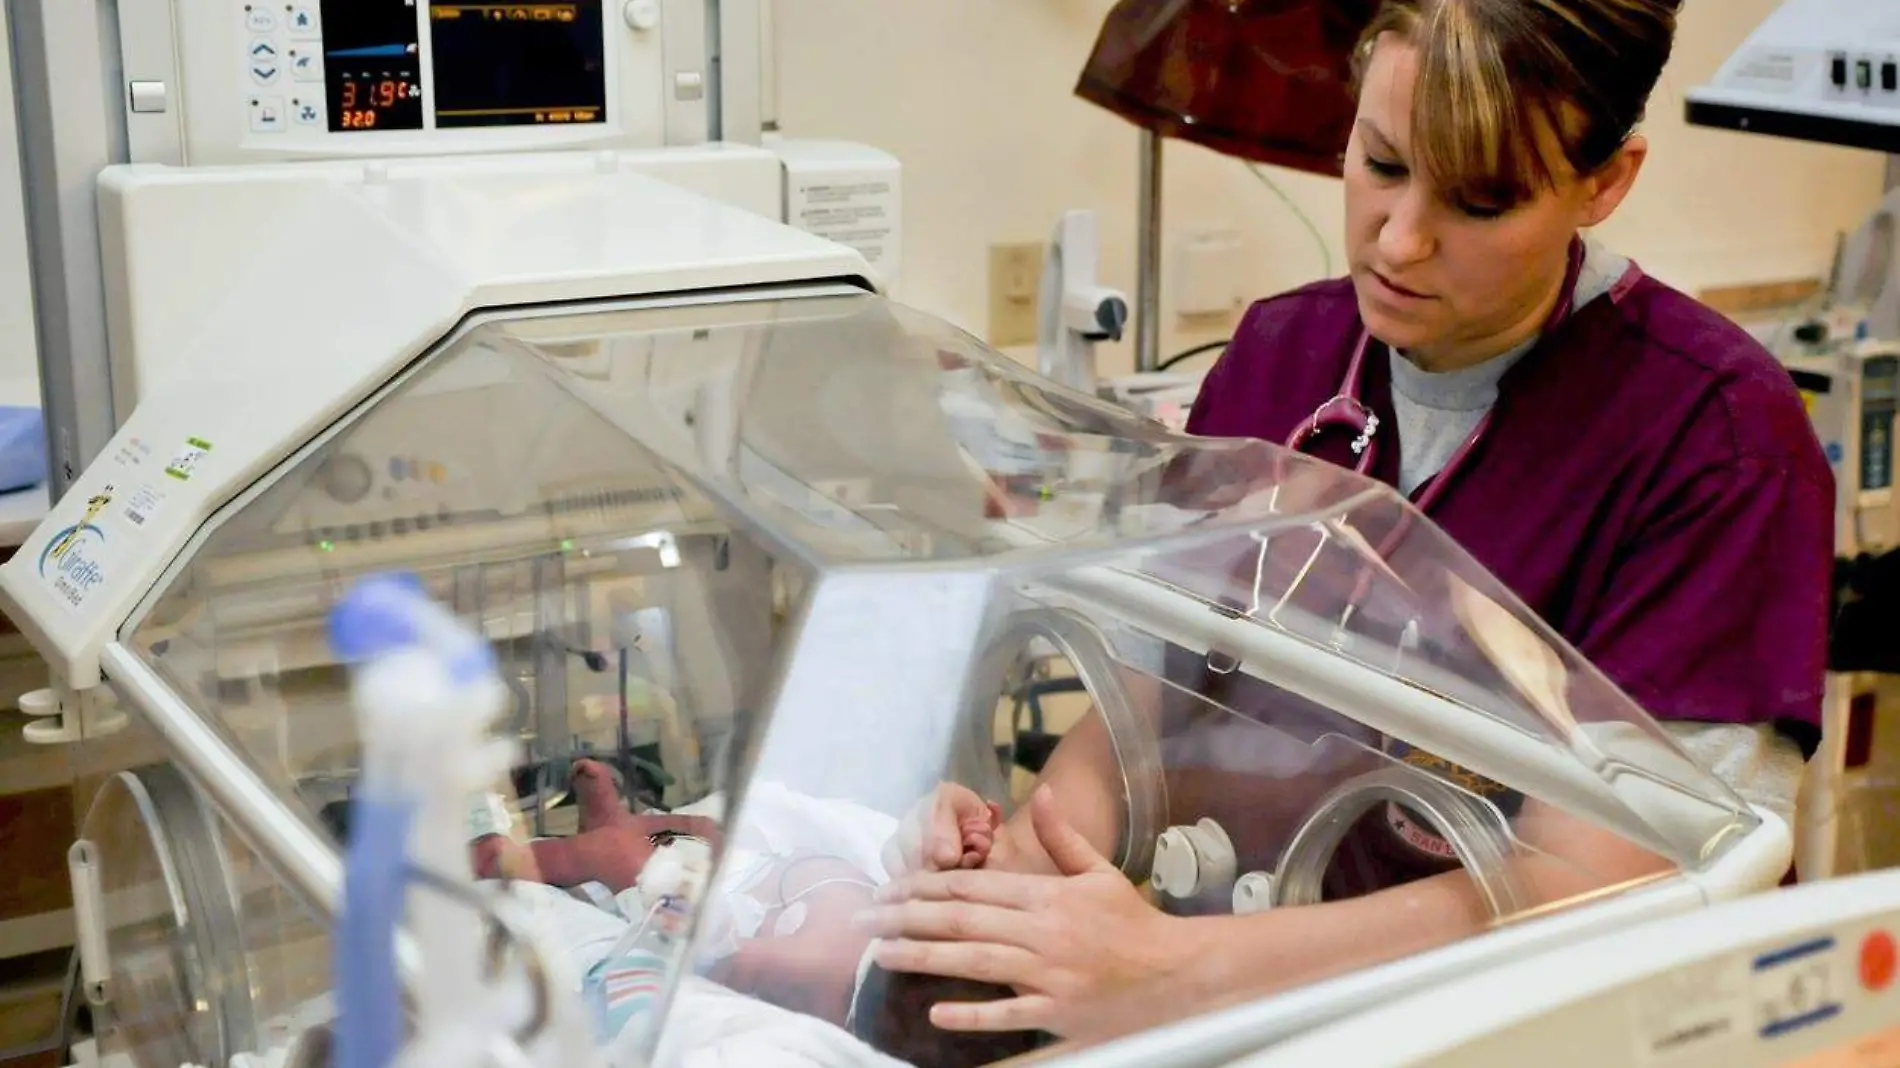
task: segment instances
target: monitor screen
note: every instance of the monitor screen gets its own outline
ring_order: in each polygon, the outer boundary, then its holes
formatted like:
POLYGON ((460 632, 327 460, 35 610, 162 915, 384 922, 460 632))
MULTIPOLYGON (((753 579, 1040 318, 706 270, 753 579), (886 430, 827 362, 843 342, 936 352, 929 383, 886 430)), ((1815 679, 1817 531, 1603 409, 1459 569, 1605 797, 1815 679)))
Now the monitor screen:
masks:
POLYGON ((605 122, 606 118, 606 81, 602 0, 563 0, 510 4, 439 0, 428 6, 433 69, 431 86, 438 128, 605 122))
POLYGON ((328 127, 332 132, 382 130, 421 130, 423 126, 418 30, 415 0, 323 0, 320 6, 328 107, 328 127))

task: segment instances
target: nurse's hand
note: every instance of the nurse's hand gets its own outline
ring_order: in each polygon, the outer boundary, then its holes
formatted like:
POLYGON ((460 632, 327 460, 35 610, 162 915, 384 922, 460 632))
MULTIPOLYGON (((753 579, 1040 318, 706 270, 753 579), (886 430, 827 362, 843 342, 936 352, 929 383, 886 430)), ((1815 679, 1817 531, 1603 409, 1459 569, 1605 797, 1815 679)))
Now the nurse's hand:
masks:
POLYGON ((971 870, 912 874, 879 888, 876 905, 856 920, 885 941, 876 951, 876 963, 891 970, 964 979, 1012 987, 1018 996, 987 1003, 938 1003, 929 1014, 933 1025, 952 1032, 1040 1030, 1071 1038, 1101 1037, 1182 1014, 1162 992, 1198 958, 1189 936, 1201 933, 1187 920, 1169 916, 1151 906, 1133 884, 1064 820, 1047 786, 1039 788, 1031 804, 1035 832, 1061 874, 1047 875, 971 870), (1158 1018, 1135 1020, 1132 1009, 1158 1018))
POLYGON ((966 787, 946 782, 911 810, 881 854, 887 873, 893 878, 909 873, 980 867, 987 860, 1002 820, 1001 808, 966 787))

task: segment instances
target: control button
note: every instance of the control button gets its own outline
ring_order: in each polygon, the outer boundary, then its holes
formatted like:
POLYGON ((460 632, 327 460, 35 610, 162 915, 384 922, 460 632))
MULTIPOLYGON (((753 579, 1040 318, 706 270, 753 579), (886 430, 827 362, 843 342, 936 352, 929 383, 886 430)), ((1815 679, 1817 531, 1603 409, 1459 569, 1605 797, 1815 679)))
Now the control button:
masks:
POLYGON ((658 25, 660 20, 660 9, 659 0, 627 0, 623 10, 623 16, 629 28, 638 32, 650 31, 658 25))
POLYGON ((290 67, 294 80, 301 82, 316 82, 323 80, 323 69, 320 56, 315 53, 291 49, 290 54, 290 67))
POLYGON ((268 33, 275 29, 276 23, 274 14, 268 7, 260 5, 246 5, 244 9, 246 16, 246 27, 254 33, 268 33))
POLYGON ((1835 87, 1845 89, 1847 82, 1847 61, 1845 55, 1838 55, 1832 56, 1830 78, 1832 83, 1835 87))
POLYGON ((1896 970, 1896 943, 1893 936, 1884 931, 1876 931, 1866 936, 1860 949, 1859 962, 1860 979, 1864 988, 1873 992, 1883 991, 1894 981, 1896 970))
POLYGON ((1881 87, 1883 91, 1890 93, 1900 91, 1900 65, 1893 60, 1887 60, 1881 66, 1881 87))
POLYGON ((251 132, 280 132, 284 126, 284 111, 281 98, 273 96, 251 98, 249 110, 251 132))
POLYGON ((319 102, 311 100, 292 99, 291 104, 291 113, 293 121, 299 126, 318 127, 322 125, 325 117, 324 111, 319 102))
POLYGON ((1860 58, 1855 65, 1855 86, 1864 92, 1872 88, 1872 65, 1870 60, 1860 58))
POLYGON ((146 114, 163 113, 168 110, 168 87, 164 81, 136 80, 129 83, 129 106, 133 113, 146 114))
POLYGON ((315 39, 321 36, 320 19, 315 5, 301 4, 292 4, 287 7, 287 22, 290 36, 295 39, 315 39))
POLYGON ((352 504, 366 497, 374 482, 373 474, 367 462, 360 455, 345 453, 336 456, 325 462, 319 472, 320 481, 326 493, 334 500, 342 504, 352 504))
POLYGON ((674 79, 675 86, 674 91, 675 99, 681 101, 697 101, 704 97, 704 83, 702 73, 694 71, 676 72, 674 79))
POLYGON ((250 60, 255 64, 261 64, 274 63, 278 56, 278 48, 271 38, 259 37, 252 40, 249 51, 250 60))
POLYGON ((262 65, 253 64, 250 71, 253 81, 260 86, 267 86, 275 83, 279 74, 279 70, 275 63, 262 65))

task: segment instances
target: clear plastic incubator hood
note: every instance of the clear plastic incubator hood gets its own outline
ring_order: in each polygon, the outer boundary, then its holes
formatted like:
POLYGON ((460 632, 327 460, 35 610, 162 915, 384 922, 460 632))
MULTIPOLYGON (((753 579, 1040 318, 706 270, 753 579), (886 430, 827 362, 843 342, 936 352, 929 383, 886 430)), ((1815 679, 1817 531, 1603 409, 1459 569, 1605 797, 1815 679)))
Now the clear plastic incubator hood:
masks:
POLYGON ((1788 863, 1788 832, 1687 759, 1649 718, 1391 488, 1265 443, 1189 439, 1039 379, 955 330, 874 294, 837 285, 730 290, 691 299, 538 304, 474 313, 276 456, 220 457, 225 442, 154 440, 152 427, 186 427, 191 391, 161 392, 142 406, 110 450, 181 472, 146 483, 102 461, 0 577, 9 613, 60 659, 89 777, 102 784, 74 858, 105 1052, 150 1068, 310 1049, 333 1013, 328 946, 363 751, 346 670, 325 629, 336 602, 365 575, 403 572, 489 642, 509 694, 496 730, 513 744, 513 768, 470 799, 467 851, 482 888, 522 902, 540 931, 543 993, 570 1000, 662 898, 686 901, 688 931, 648 1009, 658 1027, 598 1036, 612 1063, 837 1064, 981 1065, 1046 1047, 1048 1035, 954 1036, 927 1021, 929 1003, 1008 994, 880 970, 852 916, 888 878, 899 822, 946 781, 1016 812, 1046 764, 1090 767, 1100 796, 1058 798, 1159 909, 1197 913, 1308 907, 1463 867, 1495 921, 1480 937, 1065 1057, 1111 1064, 1121 1048, 1151 1064, 1207 1064, 1503 955, 1774 885, 1788 863), (1548 829, 1556 813, 1638 846, 1655 860, 1640 879, 1593 870, 1548 829), (202 521, 151 522, 202 477, 233 480, 202 521), (126 606, 91 653, 72 621, 122 595, 126 606))

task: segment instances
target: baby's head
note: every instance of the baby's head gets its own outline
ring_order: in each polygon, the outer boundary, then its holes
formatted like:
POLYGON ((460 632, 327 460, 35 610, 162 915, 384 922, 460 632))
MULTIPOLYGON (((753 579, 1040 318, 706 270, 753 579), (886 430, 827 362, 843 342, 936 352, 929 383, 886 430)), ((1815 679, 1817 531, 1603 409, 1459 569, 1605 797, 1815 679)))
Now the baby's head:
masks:
POLYGON ((1015 996, 1011 988, 972 981, 889 971, 873 963, 856 993, 851 1027, 855 1036, 886 1055, 909 1064, 946 1068, 974 1068, 1035 1051, 1050 1039, 1042 1032, 975 1033, 943 1031, 929 1021, 930 1006, 940 1002, 980 1002, 1007 999, 1015 996))

